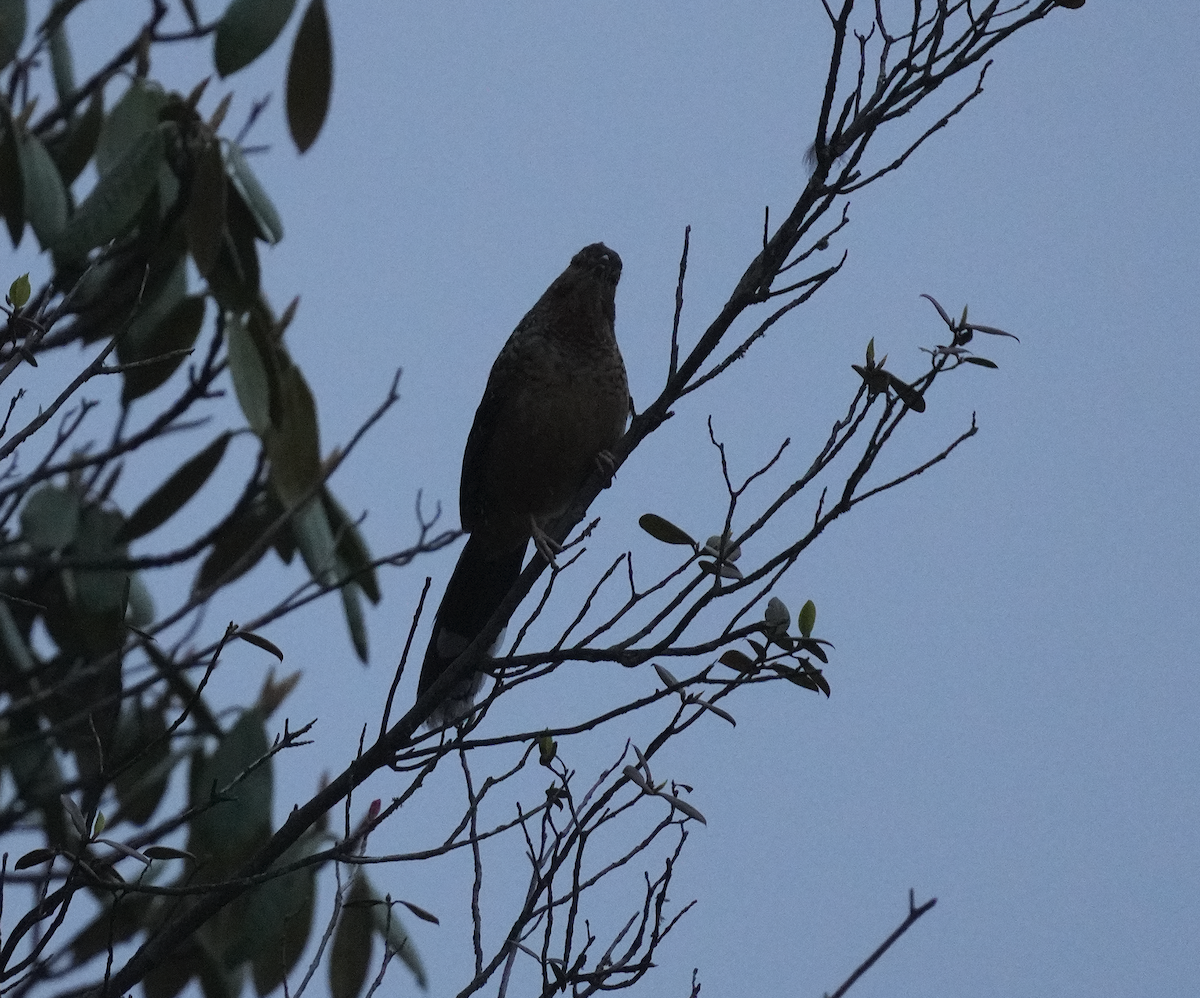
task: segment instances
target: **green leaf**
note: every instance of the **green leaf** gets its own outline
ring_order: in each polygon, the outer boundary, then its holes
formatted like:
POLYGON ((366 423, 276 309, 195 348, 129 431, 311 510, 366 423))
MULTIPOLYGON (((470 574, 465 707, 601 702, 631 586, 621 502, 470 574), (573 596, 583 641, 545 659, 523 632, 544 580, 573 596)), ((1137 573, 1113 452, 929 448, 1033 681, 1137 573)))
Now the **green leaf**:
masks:
MULTIPOLYGON (((320 443, 316 406, 311 392, 299 368, 289 363, 279 374, 279 414, 266 434, 265 442, 270 465, 270 477, 276 493, 285 507, 291 507, 302 501, 321 477, 320 443)), ((321 521, 329 531, 328 522, 322 510, 321 521)), ((332 533, 329 533, 329 547, 332 552, 332 533)))
MULTIPOLYGON (((166 725, 162 712, 135 702, 123 706, 109 751, 109 764, 117 771, 113 783, 122 818, 143 826, 151 817, 164 796, 171 772, 172 757, 166 734, 166 725)), ((148 850, 145 855, 153 857, 148 850)))
POLYGON ((220 145, 214 140, 204 146, 197 157, 185 215, 185 225, 189 249, 201 275, 207 277, 217 262, 225 235, 226 219, 226 195, 227 185, 220 145))
POLYGON ((146 366, 131 368, 123 373, 122 401, 125 405, 147 394, 167 381, 188 357, 184 353, 171 356, 172 352, 193 347, 203 324, 206 306, 206 297, 202 295, 183 297, 160 321, 149 338, 149 342, 142 345, 142 350, 150 355, 138 360, 149 360, 156 356, 164 356, 163 360, 146 366))
MULTIPOLYGON (((315 894, 315 865, 269 881, 249 893, 243 917, 244 924, 251 930, 246 935, 254 940, 252 972, 257 995, 264 996, 276 990, 295 966, 306 946, 313 922, 315 894)), ((310 834, 303 837, 286 850, 272 866, 280 868, 301 860, 315 852, 321 843, 318 835, 310 834)))
POLYGON ((226 169, 231 182, 255 221, 259 238, 271 245, 278 243, 283 238, 283 226, 278 212, 248 164, 237 144, 229 143, 224 146, 226 169))
POLYGON ((137 140, 147 132, 157 129, 160 111, 165 107, 168 97, 157 83, 138 78, 132 81, 129 87, 110 113, 101 130, 95 152, 97 169, 101 176, 108 173, 122 159, 137 140))
POLYGON ((270 428, 270 384, 266 367, 257 347, 251 337, 244 317, 238 313, 228 312, 225 321, 225 335, 231 374, 237 399, 250 427, 260 438, 265 436, 270 428))
POLYGON ((95 152, 104 121, 103 92, 98 90, 92 97, 83 113, 73 117, 60 137, 48 145, 48 150, 55 161, 65 184, 69 186, 76 181, 95 152))
POLYGON ((43 248, 47 248, 59 237, 67 223, 67 210, 68 204, 65 186, 54 161, 37 137, 30 134, 23 137, 18 144, 24 194, 24 214, 43 248))
POLYGON ((639 518, 639 526, 656 539, 668 544, 690 546, 696 549, 697 545, 693 538, 680 528, 662 517, 648 512, 639 518))
POLYGON ((923 396, 912 387, 894 375, 888 373, 890 386, 904 404, 916 412, 924 412, 927 407, 923 396))
POLYGON ((229 785, 269 751, 269 742, 262 717, 256 709, 245 711, 223 738, 212 756, 193 763, 190 803, 194 806, 207 806, 212 800, 212 793, 224 794, 230 799, 218 799, 195 817, 191 825, 188 848, 203 863, 209 858, 223 868, 236 867, 241 859, 265 836, 270 834, 273 787, 272 767, 270 761, 265 762, 234 786, 229 785))
POLYGON ((302 154, 310 148, 319 133, 328 112, 332 83, 332 42, 327 14, 323 0, 311 0, 302 20, 294 42, 287 74, 286 109, 289 129, 294 142, 302 154))
POLYGON ((295 511, 292 521, 292 528, 299 550, 313 578, 329 586, 335 585, 339 580, 336 570, 337 562, 333 534, 323 507, 317 499, 311 499, 295 511))
POLYGON ((743 653, 734 649, 729 649, 720 656, 719 662, 737 671, 745 673, 750 673, 754 671, 754 664, 752 660, 743 653))
POLYGON ((258 233, 258 225, 231 182, 226 192, 226 229, 217 258, 207 276, 211 293, 224 308, 239 312, 245 312, 255 307, 259 297, 260 269, 255 241, 258 233))
POLYGON ((163 164, 164 142, 162 130, 156 127, 139 135, 119 159, 101 176, 93 190, 79 207, 54 248, 70 259, 80 258, 91 249, 104 244, 126 231, 137 218, 148 197, 157 189, 160 168, 163 164))
POLYGON ((31 293, 31 286, 28 273, 26 273, 13 280, 7 296, 11 304, 18 309, 23 308, 28 301, 31 293))
POLYGON ((4 218, 14 249, 20 243, 25 224, 24 201, 24 188, 19 151, 12 122, 0 115, 0 213, 4 218))
POLYGON ((356 998, 362 991, 371 961, 375 927, 372 914, 373 900, 371 891, 364 875, 356 869, 349 884, 335 933, 329 960, 329 981, 332 998, 356 998))
POLYGON ((162 261, 162 268, 152 266, 152 272, 147 276, 142 300, 123 330, 119 327, 114 332, 123 332, 118 341, 116 353, 119 361, 124 362, 138 361, 161 352, 154 349, 151 342, 157 329, 185 297, 187 289, 185 259, 179 257, 169 270, 163 269, 168 261, 162 261))
MULTIPOLYGON (((226 574, 264 534, 282 512, 275 503, 270 503, 267 496, 260 496, 245 508, 227 518, 218 531, 213 548, 202 564, 193 587, 193 593, 208 589, 226 574)), ((253 568, 270 547, 265 545, 254 559, 245 564, 237 574, 225 580, 226 585, 253 568)))
MULTIPOLYGON (((118 511, 89 506, 81 514, 74 552, 84 559, 105 560, 127 557, 127 551, 116 539, 124 523, 124 516, 118 511)), ((121 613, 127 603, 128 573, 119 569, 89 569, 74 572, 78 606, 93 614, 121 613)))
POLYGON ((129 576, 129 586, 128 607, 126 615, 126 624, 136 628, 146 628, 155 620, 155 612, 153 600, 143 579, 139 573, 135 572, 129 576))
POLYGON ((817 610, 814 603, 810 598, 803 606, 798 617, 798 624, 800 632, 804 638, 810 638, 815 624, 817 610))
POLYGON ((36 549, 61 550, 74 542, 78 532, 80 520, 80 504, 78 494, 74 491, 47 484, 30 494, 21 512, 20 519, 22 539, 36 549))
POLYGON ((118 535, 120 541, 129 541, 144 536, 164 523, 182 508, 205 484, 221 460, 232 434, 227 431, 218 436, 208 445, 184 463, 131 514, 118 535))
POLYGON ((26 4, 24 0, 0 0, 0 69, 6 67, 16 55, 24 38, 27 20, 26 4))
POLYGON ((65 103, 73 96, 75 89, 73 60, 65 30, 65 21, 60 21, 50 33, 49 45, 52 73, 59 104, 65 103))
POLYGON ((971 364, 991 369, 998 369, 998 365, 992 361, 986 358, 970 356, 965 356, 961 358, 962 362, 971 364))
POLYGON ((374 906, 372 910, 377 930, 389 948, 396 953, 412 973, 418 984, 423 989, 427 988, 428 981, 421 959, 414 946, 410 937, 395 911, 394 906, 383 903, 374 906))
POLYGON ((348 628, 358 659, 365 665, 369 660, 369 648, 366 627, 360 599, 361 589, 355 582, 347 582, 342 585, 340 592, 348 628))
POLYGON ((213 60, 218 73, 225 77, 245 67, 267 50, 280 34, 295 7, 295 0, 231 0, 220 20, 215 34, 213 60))
POLYGON ((346 568, 346 576, 351 577, 362 588, 363 592, 374 605, 380 602, 381 594, 369 550, 356 524, 326 486, 321 491, 321 499, 336 541, 336 551, 338 558, 346 568))

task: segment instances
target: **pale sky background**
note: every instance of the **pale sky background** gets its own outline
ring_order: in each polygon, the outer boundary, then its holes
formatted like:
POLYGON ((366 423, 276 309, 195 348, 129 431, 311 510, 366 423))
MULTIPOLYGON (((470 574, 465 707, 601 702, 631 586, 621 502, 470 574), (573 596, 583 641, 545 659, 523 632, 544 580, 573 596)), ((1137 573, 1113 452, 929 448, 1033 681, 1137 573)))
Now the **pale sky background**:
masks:
MULTIPOLYGON (((705 995, 819 995, 834 988, 904 917, 909 888, 940 903, 853 989, 854 996, 1200 995, 1200 662, 1196 606, 1200 569, 1195 290, 1200 272, 1200 16, 1194 2, 1092 3, 1054 15, 997 50, 984 95, 895 174, 857 196, 830 254, 850 252, 843 274, 774 330, 729 377, 678 405, 676 418, 636 452, 592 510, 604 518, 585 571, 592 575, 630 545, 645 576, 670 560, 634 525, 640 512, 658 511, 702 537, 718 531, 724 498, 704 423, 709 414, 743 475, 791 435, 793 468, 804 467, 851 396, 867 338, 914 378, 927 363, 917 347, 945 340, 923 292, 1022 338, 979 345, 1000 371, 967 370, 936 384, 926 415, 910 418, 883 468, 901 470, 937 452, 977 414, 981 433, 933 471, 839 520, 785 581, 779 594, 794 607, 816 600, 819 635, 833 641, 830 700, 771 685, 735 700, 736 730, 717 719, 693 729, 654 769, 690 785, 709 826, 692 831, 670 897, 699 903, 664 944, 641 994, 686 996, 695 966, 705 995)), ((294 25, 256 66, 210 89, 205 106, 234 89, 233 123, 267 90, 277 95, 251 139, 274 147, 252 163, 284 216, 286 240, 263 255, 265 288, 278 306, 302 295, 288 343, 318 397, 324 447, 345 442, 403 366, 402 400, 333 482, 378 554, 410 543, 417 489, 455 514, 461 449, 492 360, 515 323, 581 245, 602 239, 624 257, 616 324, 638 404, 657 395, 665 370, 682 229, 694 227, 682 335, 689 344, 711 320, 760 242, 763 205, 782 218, 803 185, 831 32, 818 0, 768 3, 331 4, 336 66, 332 113, 314 149, 300 158, 284 136, 280 89, 294 25)), ((267 632, 306 676, 284 709, 293 724, 318 716, 317 744, 281 764, 276 814, 312 793, 320 769, 340 770, 381 705, 425 574, 440 595, 458 547, 383 576, 385 601, 369 613, 372 665, 355 662, 335 599, 267 632)), ((381 887, 438 913, 442 926, 410 925, 438 996, 454 994, 470 974, 465 864, 375 870, 381 887)), ((654 672, 573 668, 488 719, 503 727, 555 723, 611 689, 649 692, 654 672)), ((82 77, 128 35, 125 0, 97 0, 68 23, 82 77)), ((299 568, 263 568, 207 617, 209 631, 301 579, 299 568)), ((264 657, 248 647, 231 654, 215 682, 218 697, 245 703, 262 683, 264 657)), ((633 726, 564 749, 583 778, 612 762, 633 726)), ((415 847, 439 836, 406 810, 370 843, 379 852, 415 847)), ((205 72, 206 48, 162 72, 185 92, 205 72)), ((494 857, 496 880, 523 884, 520 842, 494 857)), ((118 498, 132 508, 149 481, 127 473, 118 498)), ((913 133, 902 125, 885 138, 877 159, 913 133)), ((398 968, 389 988, 409 994, 412 981, 398 968)), ((359 800, 391 793, 382 777, 359 800)), ((139 551, 169 548, 167 530, 139 551)), ((411 703, 415 669, 400 692, 411 703)))

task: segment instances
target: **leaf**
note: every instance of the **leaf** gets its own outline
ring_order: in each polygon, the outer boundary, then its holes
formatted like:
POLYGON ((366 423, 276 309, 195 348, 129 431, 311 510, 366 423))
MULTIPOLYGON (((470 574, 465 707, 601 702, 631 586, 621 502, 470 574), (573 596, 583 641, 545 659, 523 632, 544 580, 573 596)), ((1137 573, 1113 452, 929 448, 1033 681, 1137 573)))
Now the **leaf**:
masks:
POLYGON ((75 90, 73 61, 65 29, 65 21, 60 21, 50 33, 49 46, 52 73, 58 100, 61 105, 73 96, 75 90))
MULTIPOLYGON (((125 705, 121 712, 109 751, 112 763, 117 771, 113 783, 122 818, 142 826, 150 819, 165 794, 173 762, 166 734, 166 724, 161 709, 146 707, 136 701, 131 705, 125 705)), ((153 859, 151 848, 143 853, 153 859)))
POLYGON ((386 944, 404 963, 413 974, 416 981, 422 989, 427 988, 427 976, 420 957, 412 943, 411 939, 391 905, 384 903, 379 903, 372 908, 376 927, 386 944))
POLYGON ((47 484, 30 494, 20 515, 21 538, 36 549, 60 550, 73 543, 78 533, 80 518, 80 504, 78 495, 75 491, 47 484))
POLYGON ((8 65, 16 55, 24 38, 27 20, 25 0, 0 0, 0 70, 8 65))
MULTIPOLYGON (((270 479, 282 503, 289 509, 302 501, 319 481, 322 473, 321 468, 319 434, 316 406, 310 389, 299 368, 289 363, 279 374, 279 414, 264 437, 270 465, 270 479)), ((321 536, 319 566, 324 570, 332 568, 333 537, 322 509, 320 520, 329 535, 327 544, 330 554, 325 552, 326 540, 321 536)), ((300 529, 297 524, 296 534, 303 554, 305 548, 300 539, 300 529)))
POLYGON ((734 579, 742 579, 742 573, 735 565, 728 562, 722 563, 718 574, 716 562, 702 561, 697 564, 703 573, 714 575, 719 574, 721 578, 734 579))
POLYGON ((777 597, 771 597, 764 612, 764 621, 769 629, 786 631, 791 622, 790 612, 782 600, 777 597))
POLYGON ((203 861, 219 859, 220 867, 236 867, 245 854, 249 853, 262 838, 270 834, 273 788, 272 766, 269 760, 231 787, 231 783, 269 751, 269 743, 261 714, 254 708, 245 711, 222 739, 213 755, 194 764, 191 786, 191 806, 207 806, 192 822, 187 849, 203 861), (209 806, 213 792, 227 795, 229 799, 218 799, 209 806))
MULTIPOLYGON (((19 152, 14 130, 10 120, 0 115, 0 213, 4 218, 14 248, 20 243, 25 224, 24 203, 24 187, 19 152)), ((7 0, 0 0, 2 5, 7 0)))
MULTIPOLYGON (((106 560, 125 557, 128 552, 116 539, 125 519, 119 511, 90 506, 82 511, 74 551, 83 559, 106 560)), ((107 614, 123 610, 127 597, 128 573, 119 569, 78 570, 74 573, 77 596, 76 602, 81 609, 93 614, 107 614)))
POLYGON ((57 849, 41 847, 32 850, 24 854, 16 860, 13 869, 19 871, 51 861, 58 855, 57 849))
POLYGON ((329 962, 329 979, 332 998, 357 998, 364 986, 372 954, 374 930, 371 908, 371 892, 364 875, 356 869, 348 888, 334 936, 329 962))
POLYGON ((304 153, 310 148, 319 133, 328 112, 332 82, 332 42, 326 9, 323 0, 310 0, 294 41, 287 74, 286 107, 289 130, 299 152, 304 153))
POLYGON ((283 237, 283 226, 277 210, 251 169, 237 144, 230 143, 224 146, 226 171, 233 186, 249 211, 255 222, 259 238, 271 245, 278 243, 283 237))
MULTIPOLYGON (((253 940, 253 974, 255 989, 259 996, 264 996, 279 988, 304 951, 311 931, 315 906, 315 872, 317 867, 313 866, 296 871, 266 882, 249 893, 242 920, 247 930, 245 935, 253 940)), ((271 867, 280 868, 304 859, 315 851, 320 841, 318 836, 310 834, 303 837, 286 850, 271 867)))
POLYGON ((972 356, 965 356, 960 359, 964 363, 968 363, 987 368, 994 369, 998 369, 998 365, 994 362, 985 358, 972 356))
MULTIPOLYGON (((267 652, 273 655, 282 663, 284 659, 284 655, 281 649, 268 639, 254 632, 241 630, 235 632, 234 636, 267 652)), ((269 714, 269 711, 264 711, 265 714, 269 714)))
MULTIPOLYGON (((208 589, 226 574, 261 537, 282 512, 276 504, 268 503, 266 496, 260 496, 246 507, 230 516, 219 528, 213 548, 201 566, 193 586, 193 593, 208 589)), ((270 547, 265 545, 252 560, 246 563, 236 575, 226 579, 224 584, 228 584, 254 567, 270 547)))
POLYGON ((28 272, 13 280, 7 296, 10 303, 17 309, 23 308, 28 301, 31 293, 31 287, 28 272))
POLYGON ((203 449, 185 462, 131 514, 117 535, 117 541, 130 541, 146 535, 164 523, 184 506, 205 484, 221 460, 232 434, 227 430, 219 435, 203 449))
POLYGON ((87 838, 89 831, 87 822, 77 803, 67 794, 60 794, 60 800, 64 810, 78 834, 82 838, 87 838))
POLYGON ((220 76, 225 77, 243 68, 255 60, 272 45, 286 24, 295 6, 295 0, 231 0, 217 26, 214 41, 213 62, 220 76))
POLYGON ((81 258, 89 250, 102 245, 122 234, 134 223, 147 199, 158 188, 159 168, 163 165, 164 141, 162 130, 157 127, 138 136, 121 157, 106 172, 102 172, 97 184, 76 211, 55 245, 55 250, 71 260, 81 258))
POLYGON ((687 545, 695 549, 697 545, 694 539, 683 530, 664 518, 652 513, 647 513, 639 517, 639 526, 657 540, 674 545, 687 545))
POLYGON ((313 578, 328 586, 336 585, 340 581, 336 572, 336 556, 332 534, 322 506, 316 500, 310 500, 294 512, 292 523, 292 528, 299 550, 313 578))
POLYGON ((227 182, 219 143, 214 140, 203 147, 197 157, 185 214, 185 226, 189 249, 201 275, 207 277, 217 262, 225 235, 226 221, 226 198, 227 182))
POLYGON ((67 198, 65 186, 56 164, 36 136, 29 134, 20 139, 18 145, 24 195, 24 214, 43 248, 47 248, 59 238, 67 224, 67 198))
POLYGON ((816 615, 816 609, 815 604, 811 599, 806 601, 801 610, 798 619, 798 624, 800 632, 804 638, 810 638, 815 625, 816 615))
POLYGON ((922 395, 908 384, 889 372, 887 376, 891 387, 904 404, 914 411, 920 413, 926 410, 926 403, 922 395))
POLYGON ((1079 9, 1083 7, 1085 3, 1085 0, 1057 0, 1058 5, 1070 9, 1079 9))
POLYGON ((154 845, 143 848, 142 853, 154 860, 186 859, 191 862, 195 862, 196 858, 193 854, 185 850, 163 845, 154 845))
POLYGON ((425 909, 406 901, 401 900, 396 902, 403 905, 415 915, 423 920, 439 926, 441 921, 434 915, 425 909))
POLYGON ((132 628, 144 628, 150 625, 155 619, 154 603, 140 573, 134 572, 129 575, 129 592, 125 623, 132 628))
POLYGON ((97 171, 102 176, 110 172, 140 137, 146 133, 157 129, 160 111, 165 107, 167 100, 166 94, 157 83, 138 78, 133 81, 109 114, 100 131, 95 153, 97 171))
POLYGON ((654 667, 659 677, 668 689, 677 686, 679 681, 669 670, 655 662, 654 667))
POLYGON ((73 117, 60 137, 48 145, 48 150, 55 161, 65 184, 69 186, 76 181, 96 151, 99 137, 104 121, 103 92, 98 90, 92 97, 83 113, 73 117))
MULTIPOLYGON (((277 680, 274 673, 274 667, 270 668, 256 701, 256 706, 265 718, 269 718, 287 698, 296 687, 302 677, 302 673, 297 671, 277 680)), ((278 654, 282 662, 282 652, 278 654)))
POLYGON ((359 585, 369 600, 374 604, 380 603, 381 594, 369 550, 357 526, 326 485, 321 491, 321 500, 336 541, 336 553, 346 570, 346 575, 359 585))
POLYGON ((226 188, 226 228, 219 253, 207 276, 211 293, 223 307, 238 312, 248 312, 257 306, 259 297, 260 269, 256 245, 258 224, 231 182, 226 188))
POLYGON ((193 347, 203 325, 206 309, 206 296, 196 295, 179 299, 170 310, 156 325, 147 342, 140 344, 139 351, 148 355, 136 359, 144 361, 153 361, 155 357, 162 357, 158 361, 123 371, 122 403, 126 406, 164 384, 187 359, 187 354, 179 352, 193 347))
POLYGON ((662 793, 659 795, 672 804, 672 806, 678 809, 690 817, 706 825, 706 820, 702 813, 692 805, 678 796, 667 793, 662 793))
POLYGON ((244 318, 239 314, 231 312, 226 314, 225 335, 231 374, 237 399, 251 429, 260 437, 264 437, 270 429, 270 387, 267 370, 260 353, 249 332, 244 318))
POLYGON ((347 625, 357 657, 365 665, 369 660, 369 648, 365 620, 360 599, 361 588, 356 582, 346 582, 341 587, 340 593, 347 625))
POLYGON ((734 649, 730 649, 721 655, 718 661, 722 664, 735 670, 744 673, 752 673, 755 669, 753 660, 740 651, 734 649))

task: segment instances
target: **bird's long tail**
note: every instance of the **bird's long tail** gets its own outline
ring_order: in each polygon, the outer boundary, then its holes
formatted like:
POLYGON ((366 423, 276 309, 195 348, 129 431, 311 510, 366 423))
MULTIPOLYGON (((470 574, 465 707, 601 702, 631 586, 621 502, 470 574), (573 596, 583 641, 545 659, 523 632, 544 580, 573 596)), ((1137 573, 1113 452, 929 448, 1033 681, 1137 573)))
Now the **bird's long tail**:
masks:
MULTIPOLYGON (((461 553, 436 615, 430 641, 424 657, 418 688, 418 698, 431 687, 462 651, 478 636, 520 575, 528 542, 524 542, 515 549, 497 554, 487 550, 483 542, 472 533, 461 553)), ((458 720, 470 707, 484 675, 477 672, 454 688, 431 714, 428 723, 434 727, 458 720)))

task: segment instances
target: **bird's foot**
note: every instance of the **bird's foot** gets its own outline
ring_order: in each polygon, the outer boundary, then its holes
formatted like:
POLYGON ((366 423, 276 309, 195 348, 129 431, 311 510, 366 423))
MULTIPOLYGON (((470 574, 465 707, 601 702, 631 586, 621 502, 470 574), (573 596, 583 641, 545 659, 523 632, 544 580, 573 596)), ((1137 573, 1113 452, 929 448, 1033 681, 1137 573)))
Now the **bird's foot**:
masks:
POLYGON ((530 515, 531 537, 539 554, 543 557, 553 570, 557 571, 559 567, 555 555, 562 551, 562 546, 545 532, 537 522, 535 517, 530 515))

